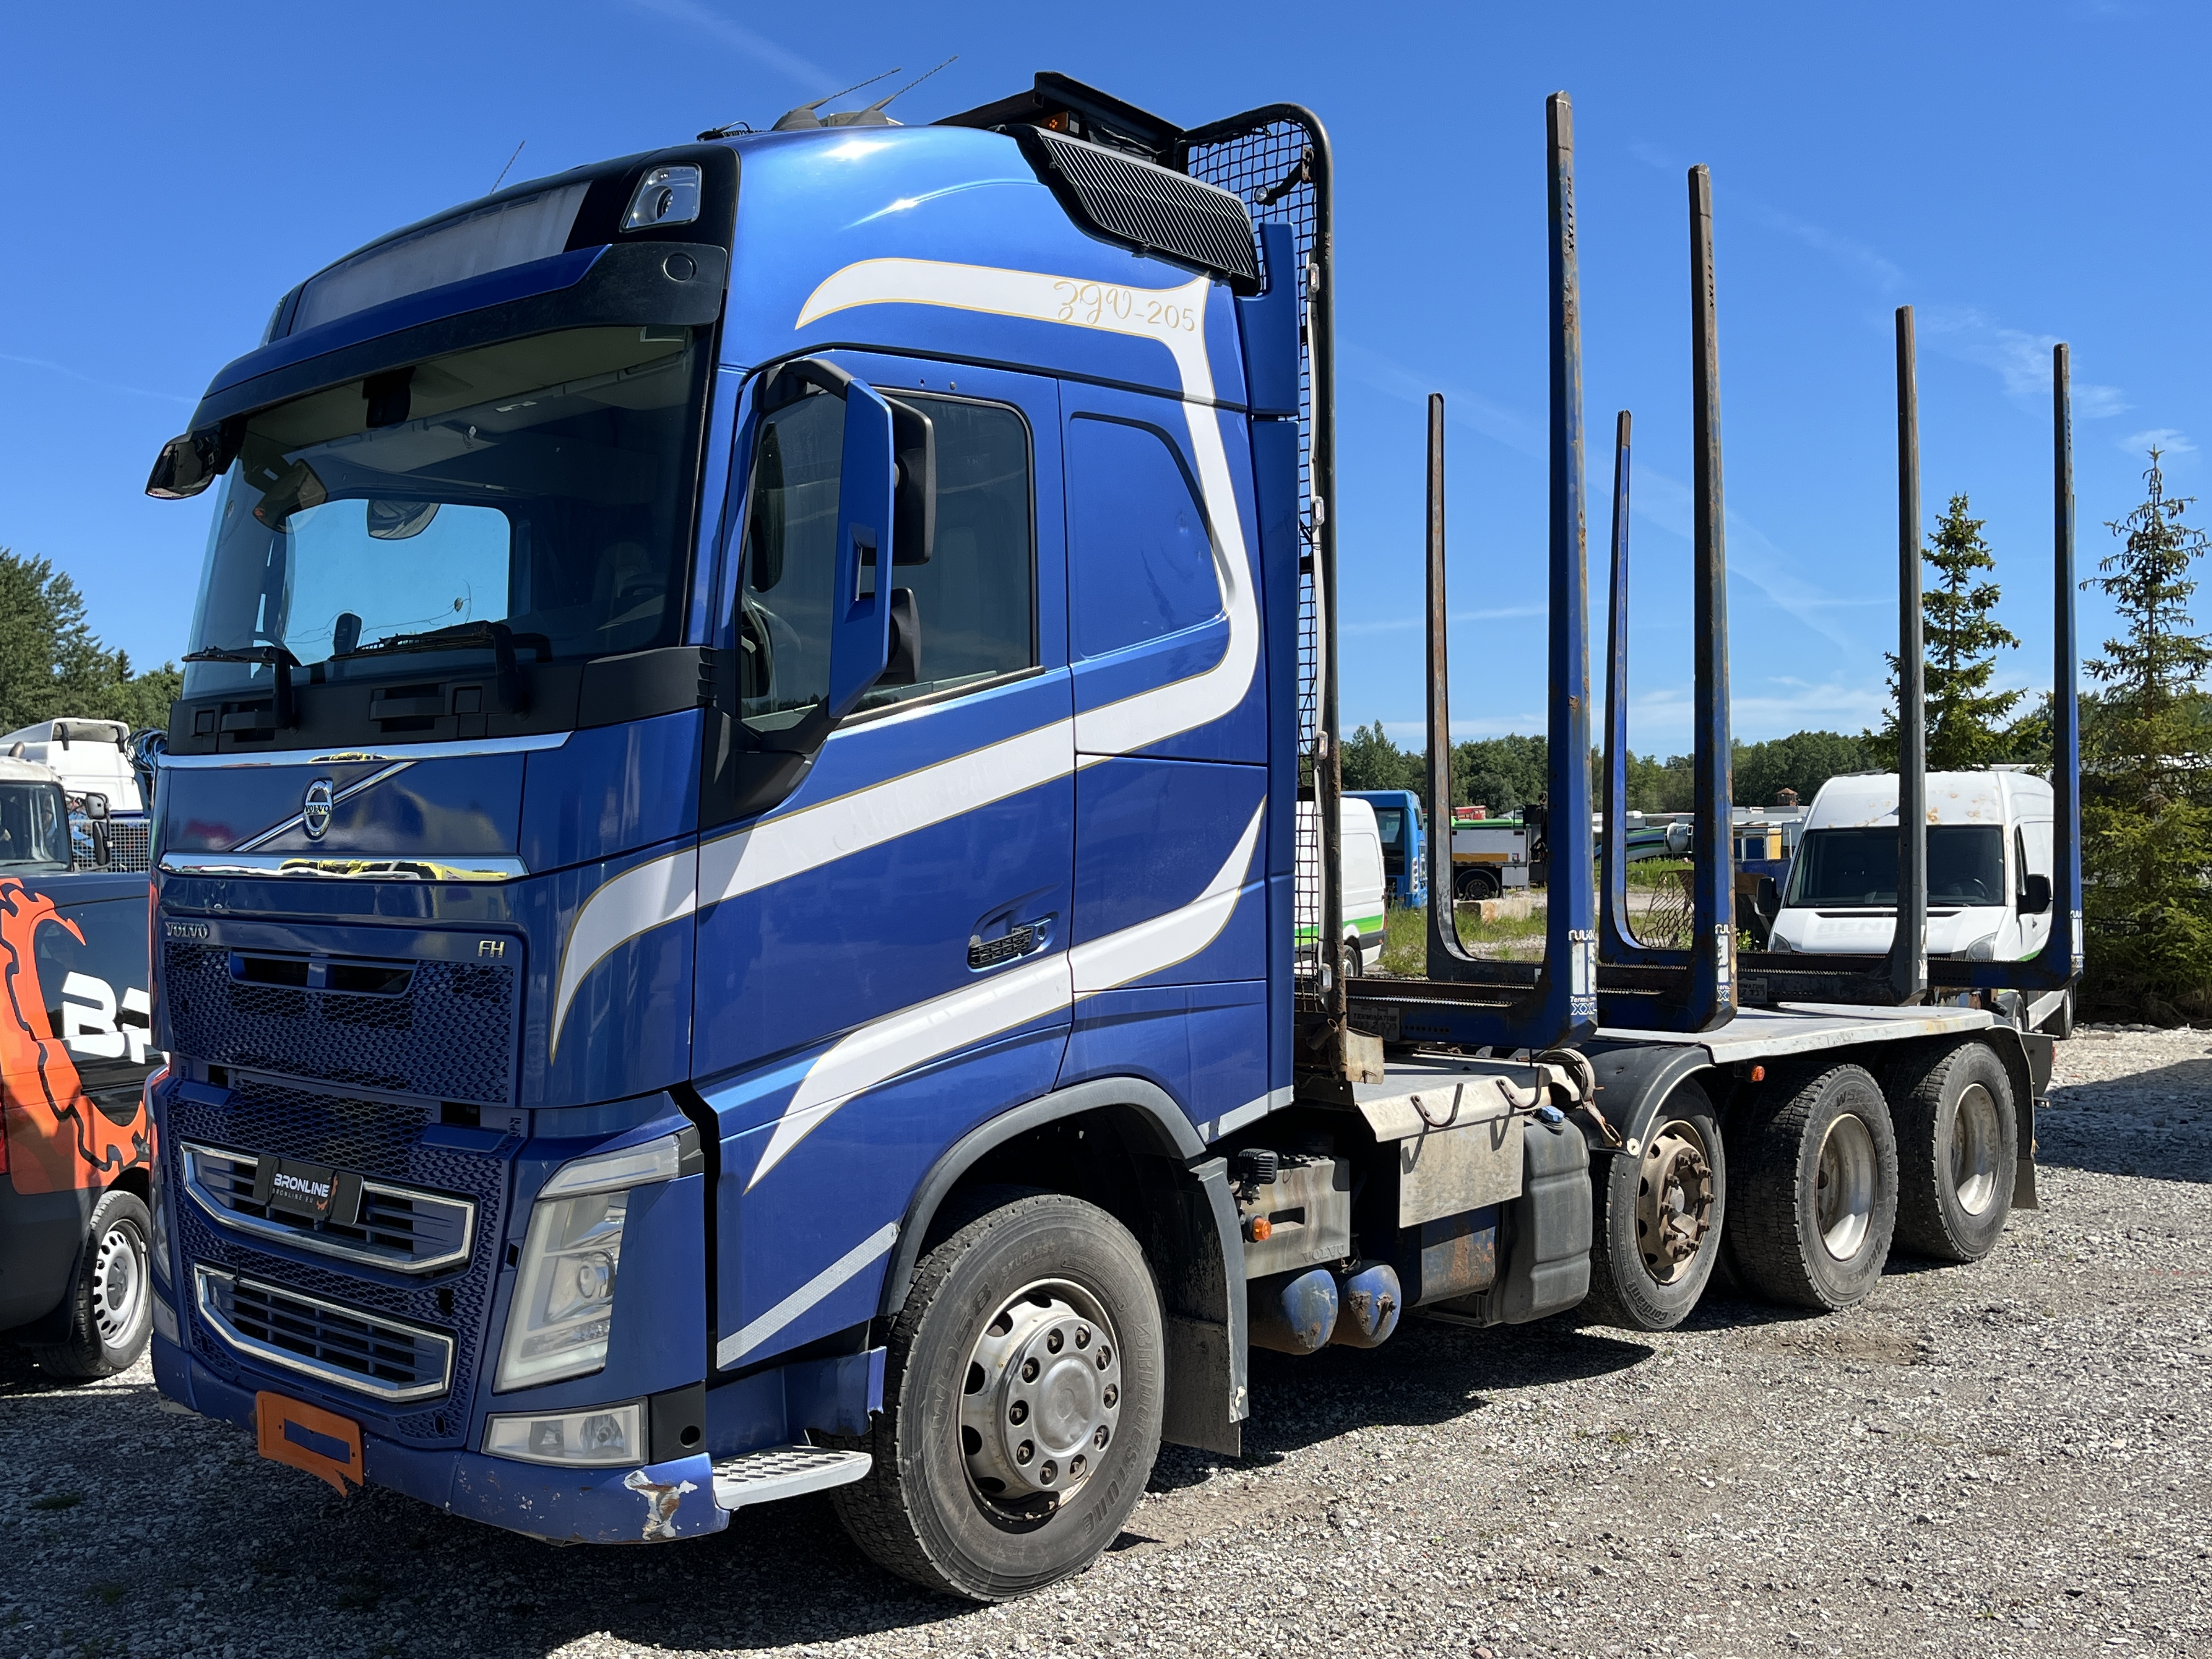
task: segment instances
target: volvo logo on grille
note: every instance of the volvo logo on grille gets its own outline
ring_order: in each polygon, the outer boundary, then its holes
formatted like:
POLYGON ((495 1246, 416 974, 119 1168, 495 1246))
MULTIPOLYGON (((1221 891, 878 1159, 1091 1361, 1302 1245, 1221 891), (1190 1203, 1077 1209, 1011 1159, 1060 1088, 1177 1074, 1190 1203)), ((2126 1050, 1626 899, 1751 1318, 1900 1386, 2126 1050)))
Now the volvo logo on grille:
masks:
POLYGON ((319 778, 311 782, 305 792, 301 815, 303 827, 309 838, 319 840, 326 833, 331 819, 333 805, 333 786, 331 778, 319 778))

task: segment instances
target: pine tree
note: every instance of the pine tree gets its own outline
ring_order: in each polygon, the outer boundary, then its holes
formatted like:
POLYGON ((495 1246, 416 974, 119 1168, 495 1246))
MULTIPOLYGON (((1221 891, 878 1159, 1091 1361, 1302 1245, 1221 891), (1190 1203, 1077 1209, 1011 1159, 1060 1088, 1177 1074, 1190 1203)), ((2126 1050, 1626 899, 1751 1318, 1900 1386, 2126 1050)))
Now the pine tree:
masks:
POLYGON ((2085 666, 2101 686, 2097 718, 2084 729, 2082 820, 2089 969, 2084 1000, 2169 1018, 2212 1010, 2212 737, 2199 682, 2212 662, 2212 636, 2194 632, 2188 605, 2197 585, 2190 572, 2208 545, 2206 532, 2181 522, 2194 498, 2166 496, 2155 448, 2145 475, 2148 498, 2123 520, 2106 526, 2124 544, 2087 582, 2112 599, 2125 630, 2085 666))
MULTIPOLYGON (((1978 573, 1995 568, 1994 556, 1982 533, 1985 521, 1970 518, 1968 495, 1954 495, 1923 554, 1935 577, 1923 587, 1923 620, 1926 763, 1930 771, 1968 770, 2004 757, 2009 752, 2008 717, 2023 692, 1989 690, 2000 649, 2018 648, 2019 639, 1993 617, 2001 591, 1994 581, 1975 580, 1978 573)), ((1886 767, 1894 768, 1898 751, 1898 658, 1890 653, 1890 710, 1881 732, 1866 734, 1865 741, 1886 767)))
POLYGON ((173 663, 144 674, 134 673, 126 653, 106 650, 90 629, 82 597, 70 577, 44 559, 22 557, 0 547, 0 733, 59 716, 121 719, 136 726, 166 725, 169 702, 180 694, 181 678, 173 663))

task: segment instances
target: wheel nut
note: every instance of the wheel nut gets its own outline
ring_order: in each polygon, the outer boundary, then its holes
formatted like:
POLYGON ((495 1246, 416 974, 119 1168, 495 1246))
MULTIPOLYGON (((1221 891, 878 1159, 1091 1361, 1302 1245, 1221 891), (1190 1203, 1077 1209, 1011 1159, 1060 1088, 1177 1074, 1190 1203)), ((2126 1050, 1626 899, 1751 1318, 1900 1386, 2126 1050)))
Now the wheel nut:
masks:
POLYGON ((1094 1447, 1103 1449, 1106 1444, 1109 1437, 1109 1429, 1102 1423, 1095 1431, 1092 1437, 1092 1443, 1094 1447))
POLYGON ((1115 1407, 1118 1401, 1118 1387, 1109 1383, 1103 1392, 1103 1405, 1109 1409, 1115 1407))
POLYGON ((1080 1479, 1085 1471, 1088 1461, 1079 1454, 1071 1459, 1068 1472, 1071 1479, 1080 1479))
POLYGON ((1030 1413, 1030 1407, 1026 1401, 1017 1400, 1011 1404, 1007 1413, 1010 1423, 1018 1425, 1026 1420, 1030 1413))
POLYGON ((1097 1367, 1102 1370, 1108 1369, 1111 1363, 1113 1356, 1110 1348, 1102 1344, 1096 1356, 1097 1367))
POLYGON ((1064 1346, 1064 1337, 1060 1330, 1055 1329, 1048 1334, 1046 1345, 1048 1352, 1058 1353, 1064 1346))
POLYGON ((1020 1374, 1022 1380, 1025 1382, 1035 1382, 1040 1374, 1040 1364, 1034 1357, 1024 1359, 1020 1374))
POLYGON ((1025 1466, 1031 1462, 1035 1455, 1036 1449, 1033 1442, 1024 1441, 1015 1450, 1015 1459, 1018 1463, 1025 1466))
POLYGON ((1076 1329, 1074 1339, 1076 1347, 1079 1350, 1087 1348, 1091 1340, 1091 1333, 1088 1327, 1079 1326, 1076 1329))
POLYGON ((1058 1466, 1053 1460, 1047 1460, 1040 1468, 1038 1473, 1038 1480, 1041 1485, 1049 1486, 1056 1480, 1058 1474, 1058 1466))

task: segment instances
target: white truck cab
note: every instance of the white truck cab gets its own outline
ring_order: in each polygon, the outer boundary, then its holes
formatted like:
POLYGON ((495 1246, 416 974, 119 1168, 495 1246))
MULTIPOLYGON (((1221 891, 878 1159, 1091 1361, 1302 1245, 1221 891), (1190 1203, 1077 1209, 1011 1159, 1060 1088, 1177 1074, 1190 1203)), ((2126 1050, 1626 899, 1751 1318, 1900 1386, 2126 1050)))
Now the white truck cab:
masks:
POLYGON ((64 718, 40 722, 0 736, 0 754, 46 767, 60 778, 67 793, 75 798, 94 793, 106 796, 111 813, 134 814, 145 811, 126 746, 131 727, 120 720, 64 718))
MULTIPOLYGON (((1981 961, 2022 960, 2039 951, 2049 936, 2053 866, 2053 793, 2049 781, 2022 768, 1926 775, 1928 898, 1926 954, 1981 961)), ((1898 779, 1893 773, 1836 776, 1823 786, 1813 803, 1771 928, 1771 950, 1813 953, 1881 954, 1889 949, 1896 924, 1898 779)))

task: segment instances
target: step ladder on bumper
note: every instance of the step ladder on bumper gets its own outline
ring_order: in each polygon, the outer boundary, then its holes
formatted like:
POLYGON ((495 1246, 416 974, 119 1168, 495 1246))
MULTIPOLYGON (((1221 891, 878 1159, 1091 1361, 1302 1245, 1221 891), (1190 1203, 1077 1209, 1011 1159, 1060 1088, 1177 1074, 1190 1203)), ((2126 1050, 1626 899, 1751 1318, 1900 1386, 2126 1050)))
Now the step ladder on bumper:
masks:
POLYGON ((861 1480, 869 1471, 872 1460, 868 1453, 798 1444, 763 1449, 719 1460, 713 1464, 714 1497, 720 1508, 733 1511, 746 1506, 830 1488, 861 1480))

